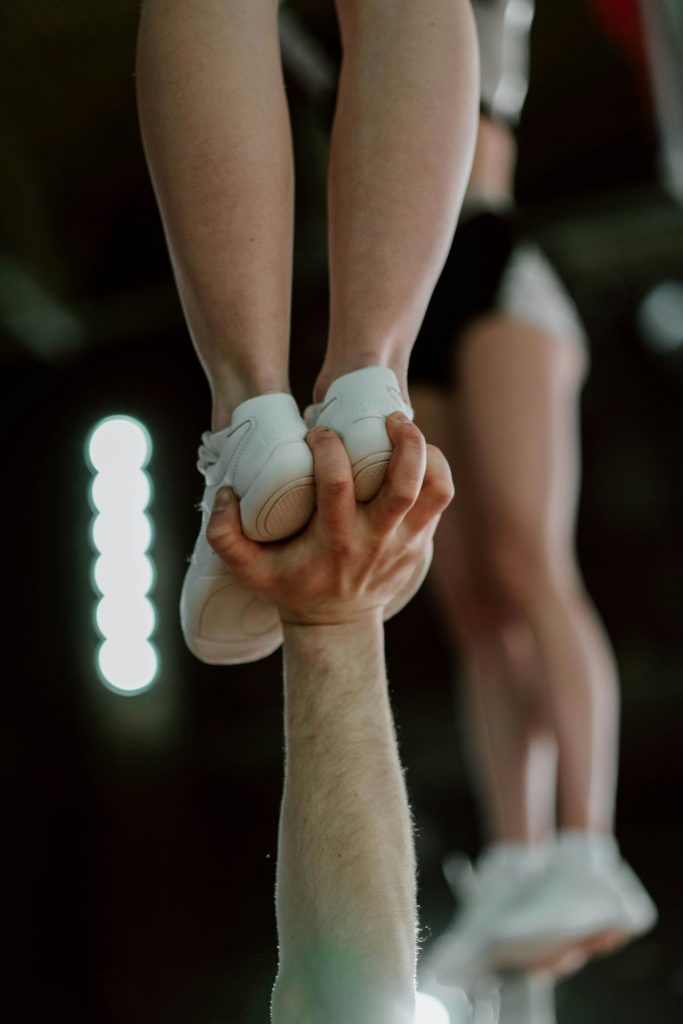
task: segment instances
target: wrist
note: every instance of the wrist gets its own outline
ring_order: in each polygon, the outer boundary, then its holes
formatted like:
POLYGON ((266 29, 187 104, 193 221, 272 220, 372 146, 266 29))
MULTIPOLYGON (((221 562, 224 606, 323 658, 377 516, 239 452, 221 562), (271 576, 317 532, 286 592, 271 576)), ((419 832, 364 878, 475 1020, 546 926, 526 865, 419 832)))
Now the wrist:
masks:
POLYGON ((377 688, 386 690, 386 678, 383 618, 382 609, 357 616, 356 620, 321 623, 283 622, 284 645, 283 649, 285 688, 290 706, 288 730, 298 731, 293 721, 301 694, 314 694, 313 706, 307 701, 304 716, 306 723, 305 728, 309 728, 314 705, 318 710, 330 706, 338 707, 340 699, 345 708, 344 716, 355 715, 370 693, 376 696, 377 688), (357 698, 349 702, 349 693, 355 693, 357 698))
POLYGON ((318 637, 333 640, 338 637, 342 640, 352 637, 357 638, 361 636, 374 637, 379 636, 383 640, 383 608, 377 607, 338 617, 332 616, 327 619, 311 617, 289 616, 283 613, 282 620, 283 631, 286 643, 288 637, 301 639, 318 637))

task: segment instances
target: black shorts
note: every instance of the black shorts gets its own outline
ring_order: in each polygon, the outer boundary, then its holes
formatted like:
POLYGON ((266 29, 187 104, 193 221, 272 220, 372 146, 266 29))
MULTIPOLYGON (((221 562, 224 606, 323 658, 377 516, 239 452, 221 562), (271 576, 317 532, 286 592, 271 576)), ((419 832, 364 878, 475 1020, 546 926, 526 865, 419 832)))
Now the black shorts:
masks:
POLYGON ((518 215, 513 208, 481 208, 464 212, 443 270, 435 289, 412 353, 409 369, 409 381, 449 389, 456 383, 455 366, 458 346, 470 325, 479 318, 497 312, 570 343, 577 343, 587 350, 587 339, 576 308, 561 281, 537 245, 525 234, 518 215))
POLYGON ((470 323, 495 308, 497 297, 506 268, 521 237, 519 221, 515 211, 484 209, 464 216, 457 228, 449 254, 432 296, 412 353, 409 371, 410 379, 447 387, 453 383, 453 354, 454 344, 470 323))

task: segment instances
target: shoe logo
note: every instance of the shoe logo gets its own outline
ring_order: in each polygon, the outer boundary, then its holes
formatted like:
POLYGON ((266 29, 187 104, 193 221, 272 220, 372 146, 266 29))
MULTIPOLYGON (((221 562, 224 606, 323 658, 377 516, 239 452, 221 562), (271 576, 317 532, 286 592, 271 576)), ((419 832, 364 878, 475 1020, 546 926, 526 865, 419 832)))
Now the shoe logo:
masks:
POLYGON ((350 419, 358 419, 365 416, 378 415, 386 415, 386 400, 368 400, 349 406, 346 412, 346 416, 350 419))
POLYGON ((271 426, 262 433, 258 435, 258 439, 264 447, 271 446, 275 441, 291 434, 293 425, 289 424, 281 424, 271 426))

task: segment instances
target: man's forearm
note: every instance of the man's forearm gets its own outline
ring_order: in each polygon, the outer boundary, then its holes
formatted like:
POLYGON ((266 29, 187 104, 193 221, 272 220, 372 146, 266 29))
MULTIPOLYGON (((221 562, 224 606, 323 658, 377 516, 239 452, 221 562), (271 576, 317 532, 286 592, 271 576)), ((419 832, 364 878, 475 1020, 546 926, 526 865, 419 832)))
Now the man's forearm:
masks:
POLYGON ((387 692, 382 621, 379 612, 348 626, 285 626, 286 775, 281 817, 277 885, 277 908, 280 945, 280 968, 273 1001, 273 1024, 404 1024, 412 1019, 416 946, 415 869, 411 822, 387 692))

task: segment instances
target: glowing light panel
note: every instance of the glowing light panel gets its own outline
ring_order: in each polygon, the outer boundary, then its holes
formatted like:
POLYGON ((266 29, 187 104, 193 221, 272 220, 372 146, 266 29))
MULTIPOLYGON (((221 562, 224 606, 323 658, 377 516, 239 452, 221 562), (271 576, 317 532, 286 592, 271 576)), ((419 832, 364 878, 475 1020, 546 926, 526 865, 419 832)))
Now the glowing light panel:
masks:
POLYGON ((150 638, 156 626, 156 609, 148 595, 153 586, 155 577, 154 564, 148 552, 154 536, 153 525, 147 510, 154 490, 145 468, 152 453, 151 437, 143 424, 132 417, 118 415, 105 418, 93 428, 86 443, 86 460, 93 475, 90 490, 90 499, 93 512, 90 535, 96 554, 92 567, 92 584, 99 596, 94 613, 94 621, 101 639, 96 656, 96 664, 102 683, 118 694, 131 695, 142 692, 152 685, 159 672, 159 653, 150 638))
POLYGON ((414 1020, 415 1024, 451 1024, 451 1018, 449 1013, 445 1006, 438 1000, 435 997, 418 992, 416 995, 416 1010, 414 1020))

